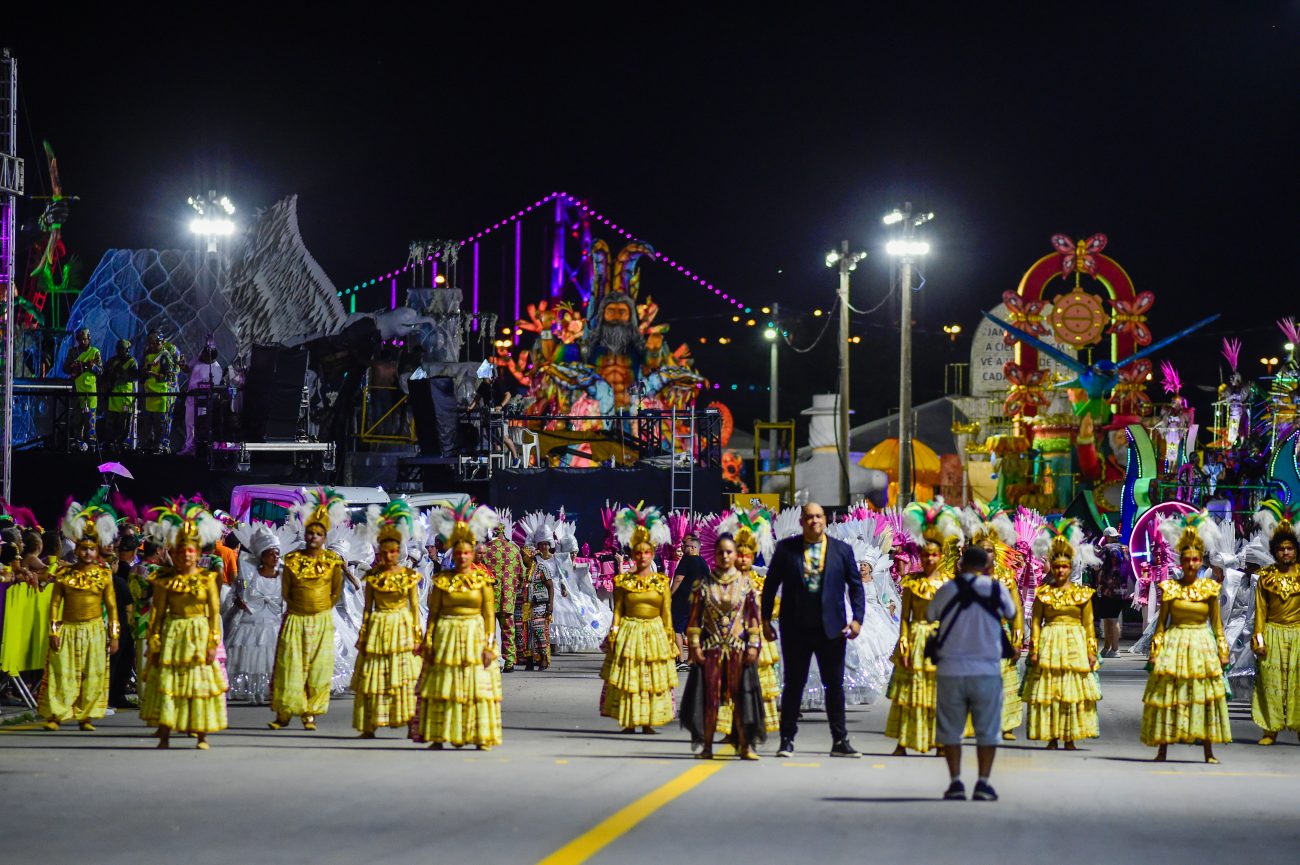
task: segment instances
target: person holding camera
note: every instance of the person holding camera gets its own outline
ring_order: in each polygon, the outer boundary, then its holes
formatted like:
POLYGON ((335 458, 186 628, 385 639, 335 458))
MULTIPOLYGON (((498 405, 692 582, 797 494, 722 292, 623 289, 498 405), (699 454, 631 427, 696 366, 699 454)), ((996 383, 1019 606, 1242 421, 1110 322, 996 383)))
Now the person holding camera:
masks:
POLYGON ((963 800, 967 797, 960 776, 963 732, 968 715, 972 718, 977 744, 979 778, 971 797, 977 801, 997 801, 997 794, 988 781, 1001 734, 1003 690, 1001 673, 1002 661, 1016 653, 1003 628, 1003 622, 1015 619, 1017 606, 1005 586, 989 576, 994 561, 985 549, 972 545, 963 549, 955 577, 938 589, 928 607, 928 620, 938 623, 938 630, 925 649, 937 667, 936 738, 945 751, 951 781, 943 799, 963 800))

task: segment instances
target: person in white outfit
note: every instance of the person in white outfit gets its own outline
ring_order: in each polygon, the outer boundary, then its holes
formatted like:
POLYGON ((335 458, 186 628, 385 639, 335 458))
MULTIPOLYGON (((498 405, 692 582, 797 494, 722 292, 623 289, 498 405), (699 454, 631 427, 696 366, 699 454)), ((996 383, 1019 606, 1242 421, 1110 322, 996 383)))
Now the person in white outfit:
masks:
POLYGON ((245 701, 260 705, 268 703, 278 634, 284 610, 281 583, 281 541, 272 529, 263 525, 241 527, 235 531, 243 550, 225 632, 228 671, 230 683, 229 700, 245 701))

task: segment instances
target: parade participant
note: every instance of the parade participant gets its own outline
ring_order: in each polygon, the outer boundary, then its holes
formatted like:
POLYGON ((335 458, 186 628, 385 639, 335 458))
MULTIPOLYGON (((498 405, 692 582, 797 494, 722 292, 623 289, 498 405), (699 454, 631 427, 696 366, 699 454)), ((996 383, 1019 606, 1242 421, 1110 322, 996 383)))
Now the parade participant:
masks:
MULTIPOLYGON (((683 694, 680 725, 689 732, 700 759, 711 759, 719 710, 724 703, 731 706, 733 739, 737 753, 744 760, 759 760, 754 746, 765 741, 766 735, 762 689, 756 670, 762 639, 757 598, 749 578, 735 569, 736 545, 731 537, 720 537, 715 545, 715 561, 711 575, 694 590, 687 633, 692 667, 683 694)), ((793 696, 796 710, 803 683, 793 696)), ((806 677, 808 653, 804 653, 804 673, 806 677)))
POLYGON ((936 625, 927 619, 928 605, 944 582, 951 576, 949 567, 943 567, 945 557, 954 560, 963 539, 961 528, 951 508, 914 503, 906 507, 905 516, 912 534, 919 537, 921 570, 907 575, 902 582, 902 603, 899 640, 895 655, 895 666, 888 693, 892 702, 884 734, 899 741, 891 756, 904 756, 909 748, 922 754, 936 748, 936 669, 925 653, 926 644, 936 631, 936 625))
POLYGON ((1100 658, 1118 658, 1121 629, 1121 615, 1126 596, 1132 594, 1128 586, 1131 569, 1129 549, 1120 539, 1118 530, 1108 526, 1103 532, 1101 543, 1096 552, 1101 564, 1092 570, 1095 575, 1095 594, 1092 600, 1095 618, 1100 620, 1103 632, 1103 641, 1100 658))
POLYGON ((1181 577, 1160 582, 1161 601, 1148 662, 1150 673, 1143 698, 1141 740, 1145 745, 1158 747, 1156 761, 1166 761, 1168 743, 1203 743, 1205 763, 1219 763, 1212 752, 1213 743, 1232 741, 1223 670, 1229 659, 1229 649, 1223 631, 1219 608, 1219 584, 1213 579, 1199 575, 1205 543, 1198 529, 1210 521, 1204 513, 1167 519, 1160 524, 1161 532, 1180 555, 1181 577))
MULTIPOLYGON (((771 527, 771 515, 767 510, 759 508, 748 511, 733 511, 727 514, 715 528, 719 535, 731 535, 736 545, 735 569, 743 576, 750 580, 757 598, 761 598, 765 583, 765 576, 754 570, 753 563, 760 554, 764 561, 770 561, 774 552, 775 542, 771 527)), ((760 631, 760 650, 757 662, 757 671, 763 699, 766 732, 779 732, 781 685, 777 672, 777 666, 781 660, 777 641, 763 639, 760 631)), ((717 731, 729 737, 732 731, 732 704, 725 702, 719 707, 717 731)))
POLYGON ((309 491, 305 501, 293 509, 302 524, 304 549, 283 556, 282 594, 287 610, 277 644, 271 704, 276 716, 268 725, 271 729, 282 729, 294 715, 300 715, 305 729, 316 730, 315 717, 327 712, 334 673, 335 645, 334 607, 342 594, 344 559, 324 546, 332 525, 344 523, 347 515, 343 498, 331 489, 322 488, 309 491))
POLYGON ((225 631, 225 641, 228 653, 227 663, 230 680, 230 699, 264 705, 270 701, 278 632, 283 618, 284 604, 281 582, 281 552, 285 544, 270 526, 260 524, 238 526, 235 531, 243 552, 234 586, 234 600, 225 631))
POLYGON ((146 525, 145 536, 142 542, 138 559, 128 576, 128 587, 132 600, 132 631, 136 649, 135 669, 138 683, 143 682, 148 658, 147 632, 152 610, 152 586, 151 579, 155 571, 162 565, 163 547, 148 536, 154 532, 146 525))
POLYGON ((575 523, 565 519, 563 508, 554 525, 555 537, 554 603, 550 633, 552 651, 569 653, 598 650, 608 632, 613 616, 608 603, 600 600, 590 579, 579 572, 574 565, 573 556, 578 550, 575 523))
POLYGON ((831 756, 860 758, 847 737, 843 683, 846 639, 855 639, 860 632, 865 600, 861 579, 849 545, 826 535, 826 516, 821 506, 814 502, 803 505, 800 514, 801 535, 780 541, 773 552, 762 596, 763 638, 777 640, 772 623, 777 592, 782 594, 780 649, 785 677, 781 701, 781 741, 777 757, 792 756, 800 707, 812 656, 816 656, 825 695, 827 717, 833 740, 831 756), (844 600, 847 592, 851 611, 846 615, 844 600))
POLYGON ((374 566, 365 575, 365 596, 359 637, 356 644, 359 652, 352 682, 354 694, 353 725, 362 738, 374 738, 378 727, 406 727, 415 713, 415 688, 418 671, 416 659, 418 592, 421 574, 403 565, 404 552, 415 525, 410 505, 404 499, 395 499, 382 509, 372 505, 368 512, 367 533, 378 550, 374 566))
POLYGON ((154 523, 155 539, 170 549, 171 565, 159 569, 152 578, 153 600, 148 636, 149 660, 145 692, 141 701, 141 718, 145 723, 157 726, 158 748, 167 749, 172 731, 196 735, 198 750, 208 750, 207 734, 227 728, 226 693, 229 685, 217 662, 217 650, 221 640, 220 617, 219 574, 198 566, 201 548, 218 540, 225 527, 200 504, 191 503, 181 506, 171 504, 159 509, 158 521, 154 523))
POLYGON ((514 614, 515 602, 525 577, 523 557, 521 549, 507 537, 504 521, 493 529, 492 538, 486 545, 483 563, 494 576, 495 605, 500 629, 504 665, 503 672, 512 672, 515 667, 518 649, 514 614))
POLYGON ((1252 647, 1257 658, 1257 681, 1252 700, 1252 719, 1264 732, 1259 745, 1274 745, 1280 730, 1287 729, 1300 733, 1300 570, 1297 566, 1297 554, 1300 544, 1293 527, 1294 512, 1275 500, 1267 500, 1262 509, 1271 525, 1269 547, 1276 564, 1260 569, 1255 591, 1255 618, 1252 647))
POLYGON ((91 335, 88 328, 79 328, 75 335, 75 349, 69 351, 64 363, 64 372, 73 377, 73 387, 76 394, 77 416, 73 437, 81 451, 97 448, 96 423, 98 400, 98 378, 103 372, 102 356, 98 348, 91 345, 91 335))
POLYGON ((472 560, 476 538, 487 536, 500 518, 489 508, 469 501, 455 509, 441 508, 430 514, 430 527, 442 537, 453 554, 453 568, 435 575, 429 597, 429 625, 417 651, 423 655, 424 665, 417 691, 420 698, 419 713, 413 730, 435 750, 442 750, 446 742, 458 748, 471 743, 484 751, 502 743, 500 667, 496 664, 494 595, 491 574, 472 560))
POLYGON ((682 554, 674 571, 672 586, 672 619, 676 630, 680 653, 679 658, 678 670, 690 669, 686 660, 687 647, 685 629, 689 618, 692 593, 696 584, 708 576, 708 565, 700 554, 700 538, 695 533, 687 533, 682 540, 682 554))
POLYGON ((147 452, 164 453, 170 450, 171 413, 174 402, 177 372, 177 356, 158 329, 148 335, 144 363, 139 372, 144 392, 143 411, 140 417, 140 449, 147 452))
POLYGON ((136 649, 132 626, 134 614, 130 589, 130 574, 137 562, 140 538, 128 524, 117 540, 116 550, 111 559, 105 557, 105 561, 113 567, 113 588, 118 617, 120 638, 119 651, 113 654, 109 662, 110 672, 109 707, 116 709, 132 708, 127 698, 127 691, 135 672, 135 661, 136 649))
POLYGON ((199 415, 203 415, 207 422, 205 437, 210 443, 212 435, 212 393, 222 385, 222 368, 217 359, 215 345, 209 341, 190 370, 187 382, 185 404, 185 445, 179 454, 192 456, 195 452, 196 440, 196 422, 199 415))
POLYGON ((111 545, 117 534, 116 515, 101 505, 85 506, 73 501, 62 519, 61 530, 65 538, 75 543, 76 564, 70 565, 58 560, 50 564, 46 577, 54 581, 50 603, 49 648, 36 708, 48 730, 57 730, 63 721, 75 718, 83 731, 94 731, 92 720, 105 717, 108 699, 108 656, 119 651, 120 626, 110 566, 100 560, 100 547, 111 545))
POLYGON ((124 450, 130 449, 132 445, 132 420, 136 405, 136 396, 139 373, 138 363, 131 353, 131 342, 126 339, 118 339, 114 353, 105 364, 104 379, 108 395, 104 439, 109 446, 124 450))
POLYGON ((549 516, 534 523, 528 533, 528 542, 535 552, 528 574, 524 615, 526 622, 526 639, 524 653, 526 657, 526 670, 549 669, 551 657, 550 629, 553 619, 555 587, 558 576, 558 564, 554 558, 554 528, 549 516))
POLYGON ((633 733, 638 726, 647 734, 655 733, 654 727, 666 725, 674 718, 672 692, 677 682, 676 665, 677 653, 673 630, 668 576, 654 569, 654 553, 659 545, 672 541, 669 526, 656 507, 642 509, 622 508, 615 517, 619 540, 631 549, 635 564, 634 572, 617 575, 615 582, 613 622, 602 645, 606 655, 600 675, 606 683, 600 714, 616 721, 625 733, 633 733))
POLYGON ((1075 520, 1070 519, 1053 526, 1045 526, 1035 552, 1049 561, 1049 581, 1038 589, 1032 610, 1029 666, 1025 682, 1024 699, 1028 712, 1027 736, 1031 740, 1048 742, 1046 748, 1054 750, 1063 739, 1065 750, 1076 750, 1076 740, 1097 737, 1099 733, 1096 703, 1102 697, 1093 673, 1097 664, 1097 645, 1093 625, 1092 589, 1070 582, 1075 570, 1076 546, 1083 538, 1075 520))
MULTIPOLYGON (((1006 620, 1012 646, 1019 650, 1023 644, 1025 616, 1021 602, 1019 578, 1023 565, 1020 555, 1014 551, 1015 529, 1006 511, 967 507, 962 511, 963 527, 972 544, 979 546, 989 554, 994 564, 993 576, 1006 587, 1016 606, 1016 617, 1006 620)), ((1003 659, 1002 670, 1004 692, 1002 704, 1002 734, 1004 740, 1012 741, 1016 739, 1015 731, 1024 720, 1024 704, 1020 696, 1021 682, 1017 658, 1003 659)))

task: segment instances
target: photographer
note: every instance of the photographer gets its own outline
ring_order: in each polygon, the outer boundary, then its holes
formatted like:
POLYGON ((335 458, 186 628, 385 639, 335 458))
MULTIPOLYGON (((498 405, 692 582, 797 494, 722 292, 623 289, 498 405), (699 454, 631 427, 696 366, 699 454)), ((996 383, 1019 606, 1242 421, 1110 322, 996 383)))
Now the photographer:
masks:
POLYGON ((967 716, 972 717, 977 743, 979 778, 971 798, 977 801, 997 801, 997 794, 988 782, 1001 733, 1003 689, 1001 677, 1002 659, 1016 655, 1002 625, 1016 617, 1016 606, 1007 589, 989 576, 994 562, 986 551, 973 545, 965 548, 958 564, 957 576, 940 587, 928 606, 928 619, 939 623, 938 631, 926 648, 937 666, 936 739, 944 747, 951 780, 943 799, 965 799, 965 789, 960 779, 962 737, 967 716))

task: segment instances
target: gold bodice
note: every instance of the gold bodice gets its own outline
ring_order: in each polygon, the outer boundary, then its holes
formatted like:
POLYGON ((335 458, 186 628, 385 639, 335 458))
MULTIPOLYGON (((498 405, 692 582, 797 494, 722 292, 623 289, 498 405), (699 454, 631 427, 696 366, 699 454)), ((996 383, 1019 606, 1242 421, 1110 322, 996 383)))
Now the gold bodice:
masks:
POLYGON ((1093 592, 1091 588, 1068 583, 1064 586, 1058 587, 1047 585, 1040 587, 1036 593, 1036 599, 1041 602, 1043 616, 1047 624, 1069 620, 1082 621, 1084 605, 1089 604, 1093 592))
POLYGON ((1211 602, 1219 597, 1220 586, 1214 579, 1198 578, 1189 585, 1173 579, 1162 581, 1159 586, 1162 599, 1162 617, 1168 615, 1169 627, 1206 624, 1210 619, 1211 602))
POLYGON ((103 614, 106 591, 111 592, 112 571, 107 565, 97 562, 85 567, 69 565, 59 562, 49 568, 50 576, 60 585, 63 599, 62 622, 86 622, 100 618, 103 614))
POLYGON ((326 550, 315 556, 301 551, 291 552, 284 557, 282 579, 286 581, 288 612, 299 615, 315 615, 331 608, 337 600, 337 592, 341 590, 341 578, 342 558, 331 551, 326 550))
POLYGON ((432 591, 439 593, 438 606, 439 615, 480 615, 483 611, 485 592, 491 593, 491 581, 482 570, 472 569, 466 573, 443 573, 435 578, 432 591))
POLYGON ((159 588, 166 591, 166 604, 165 615, 175 618, 186 618, 210 615, 210 592, 214 591, 217 578, 215 571, 201 569, 190 575, 178 575, 171 567, 164 567, 157 571, 151 581, 155 587, 155 599, 159 588))
POLYGON ((620 575, 616 578, 615 587, 620 590, 622 603, 621 614, 630 618, 651 619, 662 617, 668 593, 669 580, 665 574, 653 573, 644 577, 629 573, 620 575))
POLYGON ((1262 606, 1261 624, 1290 625, 1300 625, 1300 569, 1293 568, 1290 573, 1282 573, 1274 566, 1268 566, 1259 572, 1257 596, 1257 610, 1262 606))
POLYGON ((374 609, 381 611, 389 611, 409 606, 410 592, 419 584, 420 574, 408 568, 398 568, 391 571, 370 570, 365 577, 366 583, 372 594, 374 609))

